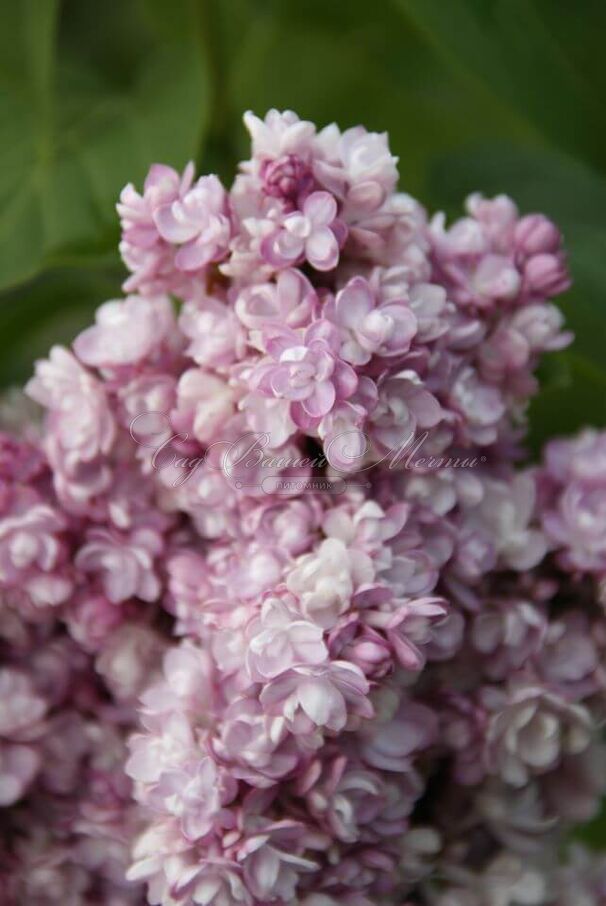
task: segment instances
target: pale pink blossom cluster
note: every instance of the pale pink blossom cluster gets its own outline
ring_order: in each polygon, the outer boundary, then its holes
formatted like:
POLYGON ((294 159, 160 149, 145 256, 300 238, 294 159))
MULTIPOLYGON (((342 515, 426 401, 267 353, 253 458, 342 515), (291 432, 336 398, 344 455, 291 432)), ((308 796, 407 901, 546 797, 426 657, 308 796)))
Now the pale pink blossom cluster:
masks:
POLYGON ((594 816, 606 784, 606 755, 599 732, 606 702, 606 437, 594 431, 548 445, 541 466, 517 468, 539 357, 571 340, 551 299, 569 284, 559 231, 543 214, 520 215, 510 198, 470 196, 465 217, 449 226, 397 189, 397 164, 384 135, 330 126, 320 131, 291 112, 270 111, 264 120, 246 114, 253 150, 228 191, 217 177, 153 165, 142 191, 127 185, 119 202, 127 297, 101 305, 95 323, 37 365, 26 394, 47 410, 42 429, 26 421, 0 442, 0 903, 91 906, 574 906, 602 906, 606 892, 605 866, 577 845, 564 867, 559 856, 569 828, 594 816))

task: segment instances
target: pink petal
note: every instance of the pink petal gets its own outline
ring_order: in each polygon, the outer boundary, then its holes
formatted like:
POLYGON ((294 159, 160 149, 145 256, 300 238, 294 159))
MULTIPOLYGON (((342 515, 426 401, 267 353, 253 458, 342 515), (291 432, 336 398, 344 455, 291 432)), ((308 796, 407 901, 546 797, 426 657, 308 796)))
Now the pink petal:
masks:
POLYGON ((339 258, 339 246, 336 237, 330 228, 326 227, 321 227, 315 230, 305 243, 305 250, 306 256, 312 266, 321 271, 327 271, 333 269, 337 265, 339 258))
POLYGON ((209 263, 212 259, 215 251, 215 246, 197 240, 189 242, 181 247, 175 256, 175 264, 178 269, 186 271, 195 271, 209 263))
POLYGON ((356 277, 351 280, 337 296, 336 307, 339 323, 347 327, 353 328, 358 326, 366 316, 374 307, 374 298, 371 290, 366 280, 360 277, 356 277))
POLYGON ((335 199, 329 192, 319 191, 311 194, 306 200, 303 207, 304 215, 310 219, 315 228, 330 225, 337 215, 337 205, 335 199))
POLYGON ((305 411, 313 417, 321 417, 327 414, 332 408, 336 399, 336 393, 335 388, 331 382, 327 381, 316 383, 312 394, 302 401, 302 405, 305 411))
POLYGON ((300 241, 304 241, 309 235, 311 231, 311 225, 309 219, 299 212, 296 212, 285 217, 283 225, 286 234, 300 241))
POLYGON ((309 396, 310 390, 309 384, 299 387, 294 387, 288 367, 277 367, 270 377, 270 385, 273 393, 278 397, 295 400, 303 400, 309 396))
POLYGON ((294 645, 298 656, 303 661, 310 664, 319 664, 324 662, 327 658, 328 652, 322 638, 322 632, 318 626, 302 622, 293 624, 290 633, 294 645))
POLYGON ((424 663, 424 658, 420 651, 413 644, 396 633, 392 633, 389 637, 399 661, 404 669, 415 671, 421 669, 424 663))
POLYGON ((320 318, 312 323, 307 329, 305 333, 305 341, 308 346, 316 341, 322 341, 334 354, 338 353, 340 346, 340 330, 332 323, 324 318, 320 318))
POLYGON ((417 388, 409 401, 410 406, 420 427, 425 428, 432 427, 438 423, 443 417, 443 411, 437 399, 429 392, 422 388, 417 388))
POLYGON ((297 237, 290 234, 284 229, 276 234, 266 237, 261 244, 261 253, 264 259, 270 264, 275 267, 280 267, 296 263, 302 255, 304 250, 304 245, 302 240, 297 237))
POLYGON ((346 363, 338 361, 335 366, 334 372, 332 378, 339 399, 348 399, 356 391, 358 383, 358 377, 354 369, 346 363))
POLYGON ((344 717, 345 708, 342 696, 336 690, 332 689, 326 684, 313 678, 302 681, 298 688, 298 698, 304 713, 318 726, 325 726, 329 721, 332 709, 339 710, 339 704, 344 717))
POLYGON ((314 417, 307 413, 300 402, 295 402, 291 403, 290 412, 290 416, 295 425, 301 429, 308 432, 315 431, 320 421, 320 417, 314 417))
POLYGON ((172 188, 176 191, 179 186, 179 174, 172 167, 162 164, 152 164, 145 180, 144 185, 145 190, 161 185, 172 188))
POLYGON ((186 242, 194 238, 197 234, 199 230, 198 226, 189 222, 185 223, 175 217, 174 208, 174 204, 166 204, 157 209, 153 214, 153 218, 159 233, 167 241, 173 243, 181 243, 186 242))
POLYGON ((277 853, 270 847, 264 847, 253 860, 251 875, 255 885, 260 895, 264 897, 272 892, 275 886, 280 868, 280 859, 277 853))

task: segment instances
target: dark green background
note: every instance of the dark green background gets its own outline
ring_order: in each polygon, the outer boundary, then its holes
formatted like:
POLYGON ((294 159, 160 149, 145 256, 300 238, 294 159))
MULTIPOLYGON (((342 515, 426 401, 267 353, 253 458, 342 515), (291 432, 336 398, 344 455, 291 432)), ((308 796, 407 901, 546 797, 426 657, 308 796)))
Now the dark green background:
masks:
MULTIPOLYGON (((22 381, 52 342, 69 340, 102 301, 118 294, 124 273, 117 254, 118 226, 114 205, 121 188, 128 180, 140 185, 151 161, 162 161, 181 167, 192 157, 203 171, 214 170, 229 181, 248 144, 240 119, 247 107, 262 115, 270 106, 289 107, 322 125, 335 119, 343 128, 358 123, 390 133, 392 148, 400 156, 401 186, 430 206, 456 214, 468 191, 509 192, 525 211, 541 209, 564 228, 575 284, 562 303, 578 339, 572 350, 550 357, 543 369, 543 389, 532 410, 532 444, 535 451, 544 437, 589 423, 606 425, 606 4, 601 0, 277 0, 115 0, 0 0, 0 386, 22 381)), ((594 843, 605 840, 600 819, 587 833, 594 843)))

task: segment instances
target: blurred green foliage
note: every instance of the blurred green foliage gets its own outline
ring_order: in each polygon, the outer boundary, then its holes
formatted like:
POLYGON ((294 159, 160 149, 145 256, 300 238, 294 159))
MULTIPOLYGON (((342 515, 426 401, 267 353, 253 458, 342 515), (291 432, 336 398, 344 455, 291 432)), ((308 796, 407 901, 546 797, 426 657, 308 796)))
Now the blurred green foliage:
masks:
MULTIPOLYGON (((202 172, 216 171, 229 182, 238 159, 246 155, 247 138, 240 122, 244 109, 290 108, 322 125, 334 120, 344 127, 358 123, 390 133, 392 149, 400 156, 401 185, 428 205, 455 215, 469 190, 511 193, 524 211, 542 209, 564 229, 576 285, 562 303, 577 339, 574 349, 551 357, 544 368, 542 390, 531 411, 533 449, 546 437, 591 423, 606 426, 606 71, 603 45, 606 32, 606 4, 601 0, 306 0, 122 0, 0 0, 0 386, 26 379, 33 360, 55 342, 67 341, 89 320, 97 304, 119 294, 124 272, 117 253, 118 224, 114 206, 121 187, 129 180, 140 186, 151 161, 162 161, 178 167, 195 158, 202 172)), ((597 846, 606 839, 606 815, 582 831, 597 846)))
POLYGON ((400 156, 401 185, 430 207, 456 214, 467 191, 511 193, 523 210, 544 210, 563 226, 576 284, 562 304, 578 338, 573 351, 553 356, 544 368, 542 392, 532 408, 532 446, 550 434, 573 430, 586 423, 606 424, 606 69, 603 64, 606 5, 600 0, 399 0, 222 0, 121 0, 120 4, 85 0, 0 0, 3 26, 0 35, 0 384, 19 382, 30 372, 32 360, 53 342, 69 340, 102 300, 119 294, 123 271, 117 252, 118 226, 114 205, 121 188, 128 180, 140 185, 150 163, 157 160, 181 167, 192 157, 203 171, 216 171, 228 181, 248 142, 240 121, 243 110, 292 107, 304 118, 389 131, 393 150, 400 156))

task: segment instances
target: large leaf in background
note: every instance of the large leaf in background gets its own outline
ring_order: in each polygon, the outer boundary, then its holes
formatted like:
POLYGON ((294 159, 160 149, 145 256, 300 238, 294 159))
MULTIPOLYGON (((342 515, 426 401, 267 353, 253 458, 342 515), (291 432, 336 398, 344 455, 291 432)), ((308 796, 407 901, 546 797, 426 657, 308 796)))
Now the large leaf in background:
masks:
MULTIPOLYGON (((540 3, 527 0, 394 0, 433 45, 445 55, 454 68, 473 75, 537 128, 539 132, 560 146, 602 166, 606 158, 606 133, 603 128, 605 110, 603 93, 596 92, 596 66, 584 65, 592 33, 603 33, 606 26, 606 7, 586 0, 566 6, 560 2, 540 3), (573 31, 568 30, 572 12, 576 21, 573 31), (571 40, 576 31, 576 43, 571 40)), ((604 88, 604 77, 601 73, 599 82, 604 88)))
POLYGON ((531 409, 532 445, 535 450, 548 436, 575 431, 585 424, 606 425, 606 223, 604 217, 606 206, 606 179, 578 161, 560 154, 491 146, 447 156, 436 163, 430 183, 431 197, 442 201, 452 214, 460 210, 461 201, 471 190, 479 190, 489 195, 504 191, 514 196, 522 211, 541 210, 550 215, 563 230, 574 282, 572 290, 563 297, 561 305, 576 338, 570 351, 546 357, 541 391, 531 409))
POLYGON ((101 253, 115 252, 118 232, 114 205, 121 186, 128 181, 141 181, 152 160, 166 160, 180 166, 198 153, 208 111, 209 95, 205 56, 200 51, 199 6, 194 0, 172 0, 169 18, 161 3, 127 0, 118 7, 84 0, 62 5, 56 0, 23 0, 19 3, 3 3, 3 27, 0 36, 0 133, 0 289, 22 282, 48 265, 87 261, 101 253))
POLYGON ((95 310, 101 301, 114 297, 123 275, 121 270, 83 270, 76 267, 47 273, 11 294, 10 304, 0 305, 0 336, 2 340, 2 354, 0 358, 0 385, 22 385, 32 373, 34 361, 38 358, 46 357, 51 346, 57 343, 69 344, 78 333, 93 320, 95 310))
POLYGON ((589 845, 592 848, 603 851, 606 847, 606 800, 603 800, 601 809, 598 814, 589 822, 574 829, 572 836, 573 840, 577 840, 589 845))
POLYGON ((545 442, 556 436, 572 434, 588 426, 606 427, 606 371, 598 367, 588 358, 576 352, 572 351, 560 353, 553 362, 547 364, 540 374, 541 388, 530 408, 530 433, 527 444, 535 458, 539 456, 545 442))

